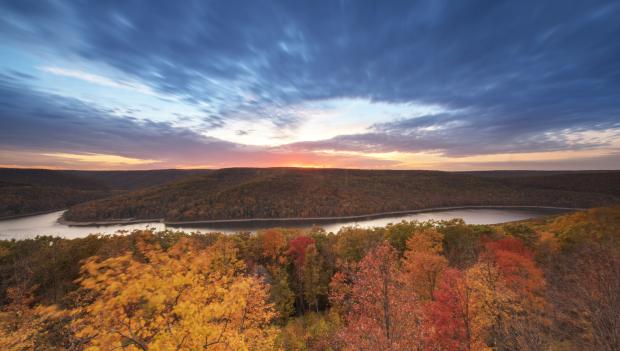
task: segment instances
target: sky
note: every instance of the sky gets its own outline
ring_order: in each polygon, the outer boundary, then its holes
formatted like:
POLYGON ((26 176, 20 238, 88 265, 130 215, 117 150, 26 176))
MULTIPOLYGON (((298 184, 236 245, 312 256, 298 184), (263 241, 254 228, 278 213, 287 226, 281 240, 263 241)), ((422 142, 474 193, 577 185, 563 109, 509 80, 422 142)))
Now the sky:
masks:
POLYGON ((185 1, 82 1, 0 0, 0 167, 71 169, 138 169, 300 166, 387 169, 483 170, 498 169, 620 169, 620 1, 537 1, 445 1, 263 1, 259 0, 185 1))

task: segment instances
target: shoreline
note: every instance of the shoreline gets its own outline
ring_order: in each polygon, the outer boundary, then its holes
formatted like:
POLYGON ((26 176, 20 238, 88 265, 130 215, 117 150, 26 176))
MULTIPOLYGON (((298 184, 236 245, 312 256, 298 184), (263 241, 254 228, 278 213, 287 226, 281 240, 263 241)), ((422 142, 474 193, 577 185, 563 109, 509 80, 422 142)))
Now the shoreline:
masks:
POLYGON ((145 219, 121 219, 105 220, 97 221, 81 222, 71 221, 64 219, 64 210, 62 215, 58 218, 57 222, 62 225, 79 227, 98 226, 126 225, 130 224, 153 223, 165 223, 163 218, 145 219))
POLYGON ((324 217, 296 217, 274 218, 223 219, 217 220, 176 221, 167 221, 163 218, 143 219, 122 219, 82 222, 71 221, 65 220, 62 214, 58 220, 58 223, 69 226, 83 227, 86 226, 104 226, 149 223, 162 223, 167 226, 202 225, 223 225, 230 224, 282 222, 294 222, 298 223, 311 222, 327 223, 359 219, 368 219, 400 215, 453 210, 480 209, 540 209, 564 211, 574 211, 585 210, 585 208, 580 208, 549 206, 502 205, 474 205, 470 206, 460 206, 436 207, 412 210, 392 211, 359 215, 324 217))
POLYGON ((53 210, 39 211, 37 212, 22 214, 8 216, 0 217, 0 221, 10 220, 23 218, 33 216, 48 214, 56 212, 63 212, 67 210, 65 209, 55 209, 53 210))

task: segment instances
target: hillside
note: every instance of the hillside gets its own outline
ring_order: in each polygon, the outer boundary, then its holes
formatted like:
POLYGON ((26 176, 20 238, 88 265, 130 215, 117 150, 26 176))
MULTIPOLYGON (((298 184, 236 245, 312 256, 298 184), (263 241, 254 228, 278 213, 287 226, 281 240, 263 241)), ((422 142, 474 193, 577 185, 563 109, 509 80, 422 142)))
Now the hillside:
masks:
POLYGON ((497 225, 467 225, 460 219, 425 222, 407 221, 376 228, 342 227, 336 236, 319 229, 271 228, 254 233, 240 232, 235 234, 135 231, 122 235, 93 235, 73 240, 47 236, 15 241, 0 240, 0 350, 84 350, 110 344, 120 350, 131 344, 132 325, 142 326, 145 349, 158 349, 160 340, 172 340, 163 349, 173 349, 179 333, 193 342, 182 350, 212 349, 206 342, 221 335, 245 349, 298 351, 327 350, 620 350, 620 231, 620 207, 616 206, 497 225), (392 320, 391 328, 405 332, 392 333, 391 339, 368 339, 367 334, 386 335, 385 319, 392 320), (254 347, 254 340, 262 341, 261 347, 254 347), (249 348, 236 340, 248 340, 249 348))
POLYGON ((65 209, 76 204, 150 186, 158 185, 177 180, 197 174, 202 174, 209 171, 203 170, 164 170, 142 171, 75 171, 32 169, 6 169, 0 169, 0 218, 26 215, 41 212, 65 209))
POLYGON ((620 201, 615 187, 620 181, 620 172, 610 172, 605 175, 610 181, 598 184, 596 191, 589 191, 586 182, 591 180, 579 173, 577 178, 570 174, 558 181, 543 182, 545 175, 530 181, 521 180, 522 176, 504 177, 491 177, 472 174, 431 171, 405 171, 277 168, 260 169, 244 168, 233 168, 219 170, 159 186, 148 188, 74 206, 65 215, 65 219, 72 221, 90 221, 132 218, 142 219, 163 218, 168 221, 191 221, 225 219, 346 216, 447 206, 488 205, 509 205, 579 207, 589 207, 616 203, 620 201))
POLYGON ((110 189, 115 190, 134 190, 167 183, 175 181, 195 175, 207 174, 211 170, 204 170, 200 169, 194 170, 170 169, 164 169, 162 170, 147 170, 125 171, 75 171, 71 170, 65 171, 59 171, 64 174, 77 176, 97 182, 104 185, 110 189))

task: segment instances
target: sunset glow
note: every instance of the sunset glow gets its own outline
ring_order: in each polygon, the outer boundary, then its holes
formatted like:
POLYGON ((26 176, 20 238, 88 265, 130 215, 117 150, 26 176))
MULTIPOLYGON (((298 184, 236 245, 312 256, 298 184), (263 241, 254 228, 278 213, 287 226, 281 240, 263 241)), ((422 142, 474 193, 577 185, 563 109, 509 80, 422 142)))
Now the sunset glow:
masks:
POLYGON ((562 2, 537 3, 535 12, 527 2, 497 4, 488 18, 477 16, 488 5, 476 3, 461 7, 433 1, 376 4, 340 2, 259 5, 251 2, 242 10, 225 2, 188 4, 141 11, 126 3, 102 3, 92 7, 81 3, 43 1, 27 6, 1 5, 0 102, 0 163, 13 166, 70 169, 214 168, 242 166, 266 167, 276 166, 466 170, 470 169, 591 169, 616 168, 620 161, 620 116, 618 90, 620 4, 579 5, 565 10, 562 2))

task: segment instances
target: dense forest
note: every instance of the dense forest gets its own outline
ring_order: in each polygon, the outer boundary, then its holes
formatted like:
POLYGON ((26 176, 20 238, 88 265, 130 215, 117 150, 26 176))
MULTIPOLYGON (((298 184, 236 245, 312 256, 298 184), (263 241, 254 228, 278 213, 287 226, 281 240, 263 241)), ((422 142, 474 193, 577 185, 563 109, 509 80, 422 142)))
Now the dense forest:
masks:
POLYGON ((543 174, 535 172, 505 174, 501 172, 459 173, 431 171, 402 171, 278 168, 232 168, 218 170, 176 181, 74 206, 65 213, 65 220, 80 222, 134 218, 141 219, 163 219, 167 221, 187 221, 268 218, 294 218, 346 216, 450 206, 503 205, 586 207, 609 205, 620 202, 620 172, 578 172, 543 174))
POLYGON ((0 168, 0 218, 24 215, 48 211, 65 209, 76 204, 117 194, 127 191, 158 185, 199 174, 206 174, 208 170, 164 170, 142 171, 75 171, 32 169, 18 169, 0 168))
POLYGON ((318 227, 308 230, 278 228, 231 235, 141 231, 115 236, 91 236, 71 240, 47 237, 18 241, 0 241, 0 350, 441 350, 620 350, 620 207, 607 207, 540 219, 494 225, 467 225, 460 220, 398 223, 373 229, 343 228, 337 233, 327 233, 318 227))

